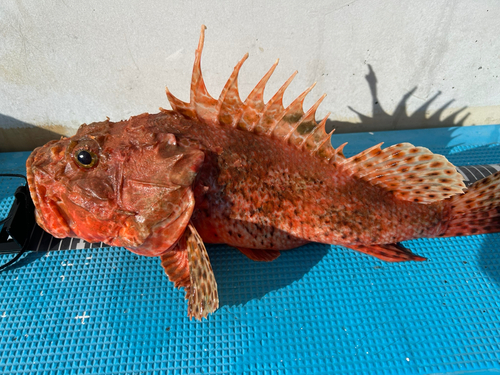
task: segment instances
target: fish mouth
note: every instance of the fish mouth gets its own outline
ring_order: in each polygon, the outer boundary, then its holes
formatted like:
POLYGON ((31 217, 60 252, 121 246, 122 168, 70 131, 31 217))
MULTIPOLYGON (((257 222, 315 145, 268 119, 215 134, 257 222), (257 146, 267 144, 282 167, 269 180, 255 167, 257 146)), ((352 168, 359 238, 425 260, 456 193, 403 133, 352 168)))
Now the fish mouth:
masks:
POLYGON ((36 189, 34 167, 34 161, 37 154, 44 146, 34 149, 28 158, 26 162, 26 166, 27 180, 28 186, 32 200, 36 208, 40 206, 38 198, 36 193, 36 189))
POLYGON ((37 165, 44 163, 44 161, 41 155, 45 155, 44 150, 58 141, 51 141, 41 147, 38 147, 31 153, 26 162, 26 170, 29 192, 35 207, 35 216, 37 224, 45 231, 58 238, 72 237, 76 236, 68 224, 64 214, 61 211, 61 207, 54 201, 50 199, 45 199, 46 187, 38 185, 37 176, 43 179, 42 175, 50 178, 50 174, 37 165))
POLYGON ((35 211, 37 206, 38 208, 39 206, 39 202, 36 193, 35 183, 34 172, 32 168, 33 163, 35 156, 35 155, 40 148, 41 147, 37 148, 31 153, 26 162, 26 166, 27 182, 31 198, 35 206, 35 211))

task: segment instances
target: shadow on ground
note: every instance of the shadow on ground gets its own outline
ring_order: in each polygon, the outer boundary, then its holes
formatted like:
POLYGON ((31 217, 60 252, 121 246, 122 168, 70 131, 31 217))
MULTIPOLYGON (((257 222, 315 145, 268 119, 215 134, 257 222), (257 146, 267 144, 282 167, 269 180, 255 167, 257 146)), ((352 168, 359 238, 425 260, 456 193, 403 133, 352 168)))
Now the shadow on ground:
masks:
POLYGON ((331 247, 328 245, 310 244, 291 250, 283 251, 278 259, 271 262, 256 262, 247 258, 236 249, 226 246, 208 246, 207 248, 218 285, 220 306, 232 306, 244 304, 252 300, 261 298, 271 292, 285 287, 301 279, 327 254, 331 247))
POLYGON ((35 148, 44 144, 51 140, 58 139, 61 137, 61 133, 33 125, 16 119, 10 116, 0 114, 0 152, 31 151, 35 148))

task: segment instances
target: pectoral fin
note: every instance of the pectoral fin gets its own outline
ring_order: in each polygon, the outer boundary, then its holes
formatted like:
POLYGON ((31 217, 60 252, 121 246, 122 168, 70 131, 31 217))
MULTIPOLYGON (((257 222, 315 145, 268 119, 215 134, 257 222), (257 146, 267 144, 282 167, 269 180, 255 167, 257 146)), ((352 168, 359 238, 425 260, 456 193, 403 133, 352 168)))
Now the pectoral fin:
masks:
POLYGON ((184 287, 185 288, 189 288, 191 284, 190 281, 190 275, 187 255, 187 251, 184 240, 184 246, 182 243, 183 235, 179 241, 172 250, 161 256, 161 264, 170 281, 173 282, 176 288, 184 287))
POLYGON ((371 255, 385 261, 390 262, 417 261, 425 261, 426 258, 413 254, 411 251, 400 244, 388 244, 370 245, 357 244, 353 245, 342 245, 344 246, 357 251, 367 254, 371 255))
POLYGON ((188 316, 200 320, 216 310, 219 306, 217 286, 215 278, 206 249, 201 238, 193 225, 189 223, 184 233, 179 240, 174 249, 161 256, 162 266, 167 274, 170 281, 174 282, 176 287, 184 287, 186 292, 186 299, 188 299, 188 316))

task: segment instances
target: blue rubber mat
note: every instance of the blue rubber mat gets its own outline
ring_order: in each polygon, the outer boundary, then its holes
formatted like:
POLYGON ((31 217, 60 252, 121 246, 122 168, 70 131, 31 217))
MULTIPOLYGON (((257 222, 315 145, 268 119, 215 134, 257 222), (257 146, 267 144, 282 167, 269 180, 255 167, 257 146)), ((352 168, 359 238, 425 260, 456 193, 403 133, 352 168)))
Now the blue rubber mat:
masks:
MULTIPOLYGON (((121 248, 87 248, 75 250, 28 253, 19 263, 0 273, 0 374, 313 374, 333 373, 344 374, 485 374, 500 373, 500 234, 408 241, 405 245, 430 260, 419 263, 388 264, 341 247, 313 244, 285 252, 275 262, 255 263, 228 246, 207 246, 219 289, 221 308, 202 322, 189 320, 183 291, 176 290, 164 275, 158 259, 138 256, 121 248)), ((345 152, 351 154, 382 140, 388 144, 409 141, 445 155, 456 165, 500 163, 499 125, 481 128, 443 129, 334 136, 334 145, 350 140, 345 152)), ((6 173, 24 173, 24 163, 29 153, 0 153, 0 171, 6 173)), ((0 219, 6 216, 13 200, 11 196, 19 180, 0 178, 0 219)), ((6 262, 13 255, 0 255, 0 263, 6 262)))

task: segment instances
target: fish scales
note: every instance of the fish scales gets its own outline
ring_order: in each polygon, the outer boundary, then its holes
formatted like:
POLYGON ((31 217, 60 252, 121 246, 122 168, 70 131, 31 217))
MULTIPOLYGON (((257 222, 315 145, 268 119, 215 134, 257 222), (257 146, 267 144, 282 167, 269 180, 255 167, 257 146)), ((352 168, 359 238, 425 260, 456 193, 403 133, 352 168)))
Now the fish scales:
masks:
POLYGON ((282 240, 287 238, 286 233, 307 241, 342 244, 380 244, 397 242, 420 236, 432 235, 437 224, 446 219, 447 211, 441 202, 425 205, 396 199, 392 193, 358 178, 349 176, 340 168, 334 168, 311 155, 275 139, 260 136, 229 127, 209 127, 171 113, 164 113, 155 118, 155 122, 168 124, 178 120, 179 135, 197 140, 208 153, 194 187, 196 204, 192 220, 205 242, 225 243, 236 246, 282 250, 295 247, 295 238, 290 244, 282 240))

